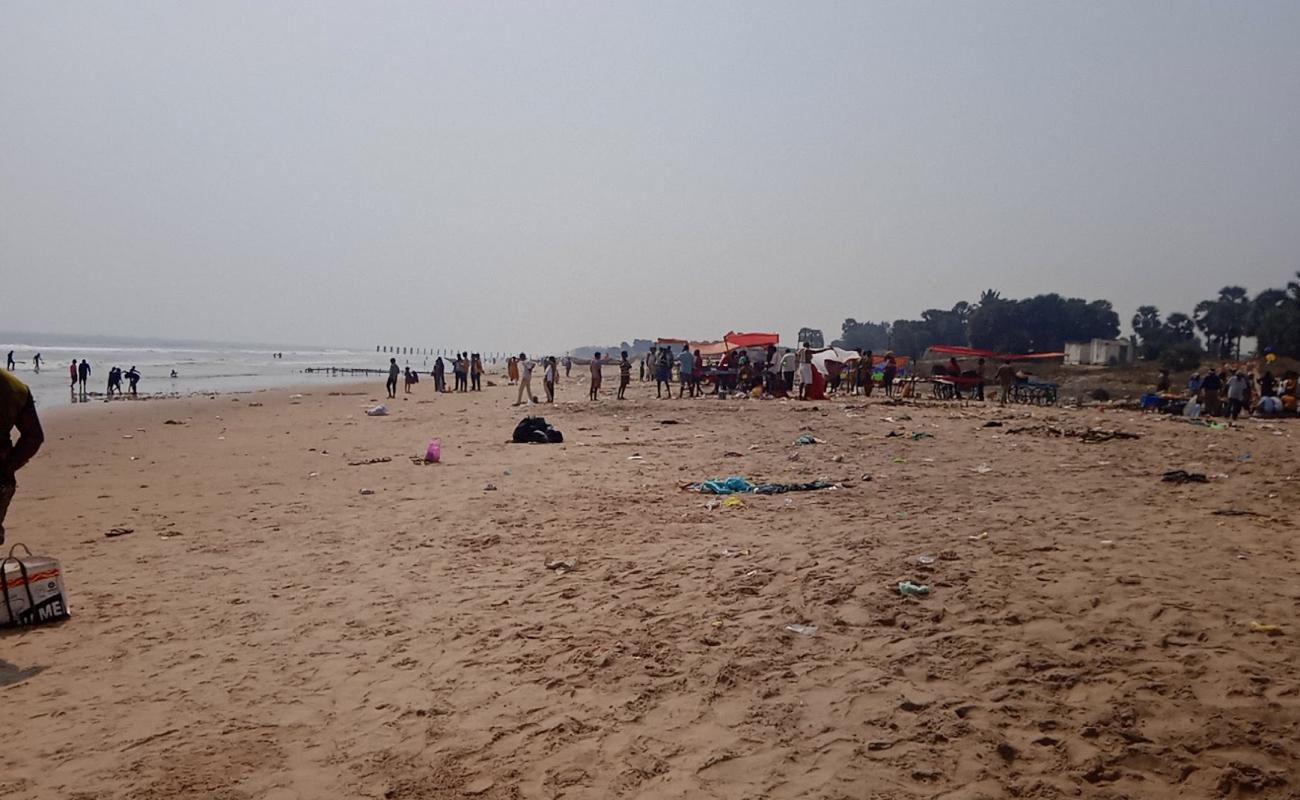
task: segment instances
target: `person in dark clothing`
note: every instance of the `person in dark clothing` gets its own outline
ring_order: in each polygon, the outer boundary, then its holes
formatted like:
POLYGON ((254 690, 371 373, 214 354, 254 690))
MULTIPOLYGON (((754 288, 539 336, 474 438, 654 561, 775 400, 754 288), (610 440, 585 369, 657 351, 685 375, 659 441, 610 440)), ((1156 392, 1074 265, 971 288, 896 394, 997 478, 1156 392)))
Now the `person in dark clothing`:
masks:
POLYGON ((398 381, 398 377, 401 373, 401 369, 397 364, 395 358, 390 358, 390 363, 386 385, 389 399, 395 399, 397 390, 398 381))
POLYGON ((86 385, 91 373, 91 368, 87 360, 83 359, 80 363, 78 369, 78 378, 80 394, 83 399, 86 397, 86 385))

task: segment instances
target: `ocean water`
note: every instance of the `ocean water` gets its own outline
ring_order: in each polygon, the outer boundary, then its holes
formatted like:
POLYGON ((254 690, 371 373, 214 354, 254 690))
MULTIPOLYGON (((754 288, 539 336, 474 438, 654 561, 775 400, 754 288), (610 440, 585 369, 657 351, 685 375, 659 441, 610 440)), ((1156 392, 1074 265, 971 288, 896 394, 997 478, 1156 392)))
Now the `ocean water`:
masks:
MULTIPOLYGON (((304 372, 307 368, 332 367, 386 369, 389 357, 397 357, 399 365, 430 371, 435 355, 400 355, 343 349, 156 342, 19 334, 0 334, 0 360, 12 349, 18 364, 14 373, 32 389, 39 407, 46 408, 80 402, 79 395, 70 392, 69 364, 75 358, 89 360, 92 372, 87 384, 90 404, 103 403, 110 367, 119 366, 124 372, 134 366, 143 374, 138 389, 141 396, 187 396, 195 394, 235 392, 300 385, 330 386, 367 379, 361 376, 332 376, 304 372), (38 351, 43 358, 39 375, 33 370, 33 357, 38 351), (173 369, 179 377, 169 377, 173 369)), ((383 377, 370 376, 382 390, 383 377)), ((129 389, 129 383, 123 378, 123 389, 129 389)))

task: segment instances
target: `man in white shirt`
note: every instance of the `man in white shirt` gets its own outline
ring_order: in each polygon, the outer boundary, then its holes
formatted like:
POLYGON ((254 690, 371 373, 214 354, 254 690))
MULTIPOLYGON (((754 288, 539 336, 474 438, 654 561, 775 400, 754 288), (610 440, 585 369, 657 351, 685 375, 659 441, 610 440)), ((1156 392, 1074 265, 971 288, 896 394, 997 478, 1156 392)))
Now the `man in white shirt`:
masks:
POLYGON ((527 394, 530 405, 538 401, 531 391, 531 375, 536 365, 533 361, 527 358, 526 354, 521 352, 519 355, 518 364, 520 372, 520 378, 517 399, 515 406, 523 405, 523 397, 527 394))
POLYGON ((801 345, 797 355, 798 377, 800 385, 799 396, 801 400, 806 399, 810 393, 813 381, 812 368, 812 354, 809 345, 805 341, 801 345))

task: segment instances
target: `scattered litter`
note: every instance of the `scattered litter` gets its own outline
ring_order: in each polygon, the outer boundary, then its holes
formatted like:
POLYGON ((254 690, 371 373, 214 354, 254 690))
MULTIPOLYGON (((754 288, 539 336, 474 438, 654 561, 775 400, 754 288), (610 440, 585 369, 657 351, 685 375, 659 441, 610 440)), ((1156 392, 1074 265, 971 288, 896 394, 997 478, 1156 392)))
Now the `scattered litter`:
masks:
POLYGON ((885 438, 894 438, 903 436, 902 432, 894 430, 887 433, 885 438))
POLYGON ((985 531, 977 535, 972 535, 968 536, 968 540, 973 542, 982 541, 986 540, 989 536, 989 532, 985 531))
POLYGON ((840 454, 835 454, 830 460, 834 463, 842 463, 844 460, 844 456, 840 454))
POLYGON ((912 434, 911 439, 914 441, 919 441, 927 439, 932 439, 936 437, 932 434, 927 432, 919 432, 912 434))
POLYGON ((744 501, 740 498, 734 495, 730 495, 725 498, 722 504, 723 508, 741 508, 745 507, 744 501))
POLYGON ((121 436, 124 439, 132 439, 134 438, 132 434, 125 434, 121 436))
POLYGON ((931 590, 928 585, 915 583, 909 580, 905 580, 898 583, 898 590, 901 595, 906 596, 924 596, 930 594, 931 590))
POLYGON ((183 536, 183 533, 176 531, 166 531, 158 533, 159 538, 166 539, 175 538, 183 536))
POLYGON ((1222 509, 1211 512, 1213 515, 1234 517, 1241 516, 1250 516, 1259 517, 1263 515, 1253 511, 1236 509, 1222 509))
POLYGON ((755 484, 740 476, 732 476, 722 480, 710 480, 701 482, 684 484, 682 489, 708 494, 728 495, 750 493, 768 495, 799 491, 813 491, 837 488, 835 484, 824 480, 819 480, 803 483, 777 483, 755 484))
POLYGON ((545 562, 545 568, 562 575, 575 570, 578 563, 577 558, 568 558, 564 559, 558 559, 545 562))
POLYGON ((1052 437, 1077 438, 1086 443, 1099 443, 1118 439, 1129 440, 1135 440, 1141 438, 1138 434, 1117 430, 1111 430, 1095 428, 1076 429, 1040 424, 1008 429, 1007 433, 1014 434, 1028 433, 1052 437))
POLYGON ((366 415, 374 417, 379 416, 387 416, 389 412, 388 408, 383 403, 366 411, 366 415))
POLYGON ((1237 457, 1237 461, 1245 463, 1248 462, 1252 462, 1254 459, 1252 453, 1248 452, 1237 457))
POLYGON ((791 624, 784 627, 785 630, 804 636, 814 636, 817 632, 818 626, 809 624, 791 624))
POLYGON ((184 423, 180 421, 171 419, 164 420, 164 425, 183 425, 184 423))
POLYGON ((682 424, 682 422, 678 420, 674 419, 664 419, 657 422, 661 425, 673 425, 682 424))
POLYGON ((805 445, 822 444, 826 442, 810 434, 802 434, 794 442, 795 445, 801 446, 805 445))
POLYGON ((484 486, 484 491, 496 491, 497 487, 494 484, 489 482, 484 486))
POLYGON ((634 455, 628 456, 627 460, 632 461, 640 461, 644 460, 644 457, 638 454, 632 454, 634 455))
POLYGON ((309 473, 308 477, 311 478, 317 477, 319 476, 319 472, 314 471, 309 473))
POLYGON ((110 538, 117 537, 133 533, 135 529, 127 527, 114 527, 105 533, 105 536, 110 538))
POLYGON ((1003 423, 995 420, 991 420, 984 423, 983 428, 994 428, 1003 427, 1003 423))
POLYGON ((382 463, 386 463, 392 461, 391 457, 384 456, 386 457, 377 457, 361 460, 349 461, 348 466, 358 466, 382 463))
POLYGON ((542 417, 529 417, 522 418, 513 431, 512 443, 543 444, 558 444, 563 443, 564 439, 562 432, 555 428, 542 417))
POLYGON ((424 459, 425 463, 440 463, 441 449, 441 440, 437 438, 432 439, 427 447, 424 459))
POLYGON ((896 457, 892 459, 892 463, 899 464, 903 464, 907 463, 907 459, 902 457, 896 457))
POLYGON ((725 453, 724 452, 723 457, 733 458, 738 457, 742 457, 741 453, 733 451, 729 451, 725 453))
POLYGON ((916 559, 919 564, 924 566, 933 565, 938 559, 932 555, 921 555, 916 559))
POLYGON ((862 474, 861 480, 864 482, 869 482, 873 480, 873 476, 869 473, 862 474))
POLYGON ((1164 473, 1161 481, 1181 484, 1190 482, 1203 483, 1208 483, 1208 479, 1206 475, 1199 473, 1193 473, 1182 470, 1172 470, 1164 473))
POLYGON ((1109 539, 1104 539, 1099 541, 1099 544, 1104 545, 1110 545, 1114 544, 1114 541, 1109 539))
POLYGON ((977 466, 969 470, 978 474, 985 474, 989 473, 993 471, 991 467, 986 464, 982 463, 977 466))
POLYGON ((1270 636, 1279 636, 1283 634, 1282 628, 1278 625, 1261 623, 1253 620, 1250 624, 1250 629, 1254 632, 1264 633, 1270 636))
POLYGON ((711 500, 705 503, 705 508, 710 511, 720 507, 721 503, 716 500, 711 500))
POLYGON ((375 494, 374 490, 370 489, 360 489, 360 495, 367 496, 375 494))

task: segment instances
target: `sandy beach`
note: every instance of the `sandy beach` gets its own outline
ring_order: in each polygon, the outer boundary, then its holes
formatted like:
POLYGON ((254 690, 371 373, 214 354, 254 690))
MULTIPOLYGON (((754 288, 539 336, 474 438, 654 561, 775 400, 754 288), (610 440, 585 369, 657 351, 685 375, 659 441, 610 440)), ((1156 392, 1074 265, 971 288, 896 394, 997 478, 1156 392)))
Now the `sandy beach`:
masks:
POLYGON ((434 395, 431 384, 389 403, 390 417, 363 414, 385 396, 381 384, 55 409, 45 415, 47 446, 24 472, 8 523, 10 539, 63 560, 74 618, 58 625, 0 633, 0 703, 7 720, 0 796, 31 798, 614 798, 1300 797, 1300 601, 1295 533, 1300 496, 1294 422, 1247 422, 1223 431, 1123 410, 1036 409, 846 398, 818 403, 656 399, 647 384, 633 384, 627 403, 612 400, 616 374, 606 375, 606 400, 592 404, 576 371, 543 414, 567 436, 564 445, 512 445, 514 387, 496 386, 476 395, 434 395), (838 489, 746 498, 734 508, 679 486, 731 474, 767 481, 834 480, 838 489), (1054 431, 1119 430, 1141 438, 1090 442, 1054 431), (443 464, 414 464, 432 436, 443 438, 443 464), (1173 468, 1207 474, 1209 483, 1162 483, 1173 468), (931 586, 927 597, 899 596, 905 578, 931 586), (1281 626, 1282 636, 1252 629, 1252 622, 1281 626), (824 443, 793 445, 806 432, 824 443))

